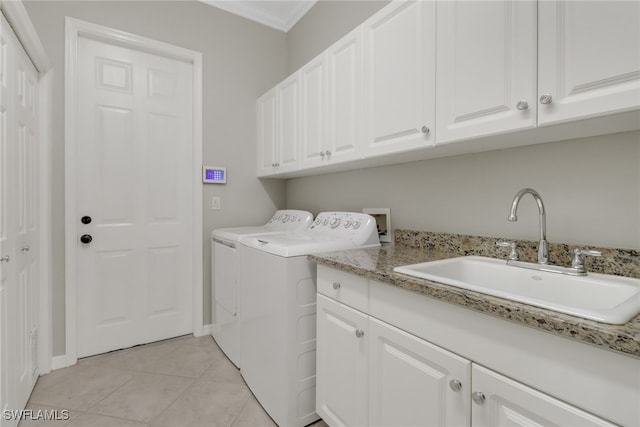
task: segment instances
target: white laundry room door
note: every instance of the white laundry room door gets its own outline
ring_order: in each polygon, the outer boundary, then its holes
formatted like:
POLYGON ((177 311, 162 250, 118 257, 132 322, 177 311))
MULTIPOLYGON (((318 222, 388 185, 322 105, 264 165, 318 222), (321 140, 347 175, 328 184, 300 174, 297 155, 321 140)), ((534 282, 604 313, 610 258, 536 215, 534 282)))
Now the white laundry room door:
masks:
POLYGON ((76 277, 77 307, 77 356, 82 357, 193 332, 194 229, 193 138, 193 64, 80 36, 77 40, 77 135, 75 165, 68 165, 75 174, 77 235, 67 236, 77 241, 76 277))

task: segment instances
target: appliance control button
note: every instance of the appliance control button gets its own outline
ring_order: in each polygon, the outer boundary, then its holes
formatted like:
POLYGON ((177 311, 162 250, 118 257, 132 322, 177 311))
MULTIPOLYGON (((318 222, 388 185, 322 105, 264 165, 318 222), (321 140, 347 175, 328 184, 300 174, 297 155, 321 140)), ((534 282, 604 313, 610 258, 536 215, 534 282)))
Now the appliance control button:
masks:
POLYGON ((341 221, 339 218, 334 218, 331 222, 330 226, 332 227, 330 228, 334 228, 338 227, 341 221))
POLYGON ((329 219, 327 218, 326 218, 322 221, 322 225, 325 226, 329 223, 329 219))
POLYGON ((343 227, 345 228, 349 228, 351 225, 351 221, 349 220, 345 220, 343 223, 343 227))
POLYGON ((358 229, 359 228, 361 224, 360 221, 354 221, 353 223, 353 227, 354 229, 358 229))

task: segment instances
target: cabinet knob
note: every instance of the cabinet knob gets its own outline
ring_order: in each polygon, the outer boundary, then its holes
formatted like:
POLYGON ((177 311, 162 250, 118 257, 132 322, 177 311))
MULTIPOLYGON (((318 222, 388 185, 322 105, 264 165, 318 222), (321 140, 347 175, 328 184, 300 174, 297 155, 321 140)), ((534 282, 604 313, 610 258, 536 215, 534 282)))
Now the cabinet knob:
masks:
POLYGON ((540 98, 539 100, 541 104, 548 104, 552 103, 552 96, 549 94, 543 94, 540 98))
POLYGON ((364 331, 360 330, 356 330, 355 333, 356 337, 358 338, 362 338, 364 335, 364 331))
POLYGON ((451 389, 455 392, 459 392, 462 388, 462 383, 458 380, 451 380, 449 383, 451 389))
POLYGON ((528 107, 528 102, 525 100, 521 100, 517 102, 516 107, 519 110, 524 111, 522 110, 527 110, 529 106, 528 107))
POLYGON ((10 262, 10 256, 0 257, 0 262, 8 262, 6 263, 10 262))
POLYGON ((335 290, 339 290, 341 288, 341 284, 338 282, 333 282, 333 289, 335 290))
POLYGON ((88 244, 92 242, 92 236, 88 234, 85 234, 80 237, 80 241, 84 244, 88 244))
POLYGON ((326 149, 326 153, 325 151, 326 156, 330 156, 331 155, 331 151, 327 150, 326 149))
POLYGON ((473 392, 471 397, 472 397, 473 402, 479 405, 480 405, 484 404, 486 400, 485 395, 481 392, 473 392))
POLYGON ((427 134, 431 131, 430 130, 425 124, 421 129, 422 133, 427 134))
POLYGON ((30 250, 30 246, 27 245, 23 247, 20 250, 23 252, 29 252, 30 250))
POLYGON ((86 225, 91 223, 92 222, 92 218, 89 216, 83 216, 81 219, 81 223, 86 225))
POLYGON ((320 155, 322 159, 323 158, 325 157, 325 153, 324 151, 320 151, 320 155))

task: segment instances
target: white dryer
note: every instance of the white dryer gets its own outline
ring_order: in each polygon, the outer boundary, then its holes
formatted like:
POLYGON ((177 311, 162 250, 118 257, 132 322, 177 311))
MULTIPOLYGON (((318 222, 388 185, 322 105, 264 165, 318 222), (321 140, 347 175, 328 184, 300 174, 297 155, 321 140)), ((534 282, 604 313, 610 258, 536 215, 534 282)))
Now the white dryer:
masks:
POLYGON ((264 226, 228 228, 214 230, 211 234, 212 272, 212 298, 213 316, 212 335, 219 346, 236 367, 240 367, 240 333, 241 301, 239 297, 238 276, 240 265, 238 246, 241 239, 248 236, 264 235, 289 232, 306 229, 312 224, 313 216, 310 212, 298 210, 278 210, 264 226))
POLYGON ((241 346, 241 374, 261 405, 280 427, 300 427, 310 424, 319 418, 315 411, 316 321, 316 264, 307 259, 307 254, 347 249, 380 246, 375 219, 368 214, 341 212, 323 212, 318 215, 312 225, 304 232, 249 237, 242 240, 240 249, 243 267, 240 272, 240 287, 243 304, 243 316, 241 346))

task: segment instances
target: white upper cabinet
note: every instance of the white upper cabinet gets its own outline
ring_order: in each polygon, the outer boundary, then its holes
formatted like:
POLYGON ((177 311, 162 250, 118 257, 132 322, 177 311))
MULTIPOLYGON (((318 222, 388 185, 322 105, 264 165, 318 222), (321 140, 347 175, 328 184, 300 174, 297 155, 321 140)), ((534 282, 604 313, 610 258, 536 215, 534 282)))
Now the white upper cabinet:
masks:
POLYGON ((302 167, 310 167, 321 165, 325 159, 326 141, 327 133, 326 129, 327 113, 327 69, 326 53, 323 53, 305 65, 300 71, 301 109, 300 117, 301 143, 301 157, 302 167))
POLYGON ((294 171, 299 168, 299 148, 298 144, 300 137, 300 84, 299 73, 295 73, 274 88, 266 93, 257 100, 257 140, 258 176, 263 176, 294 171))
POLYGON ((437 144, 526 128, 536 127, 536 22, 537 10, 535 1, 456 1, 444 0, 437 3, 437 79, 436 113, 437 144))
POLYGON ((257 142, 258 176, 263 176, 274 172, 275 166, 276 156, 275 152, 277 140, 277 87, 272 89, 257 100, 257 142))
POLYGON ((279 135, 276 153, 276 165, 278 172, 283 172, 295 170, 299 168, 299 156, 298 143, 300 136, 299 128, 300 124, 299 115, 300 110, 299 77, 299 73, 295 73, 278 86, 278 99, 279 135))
POLYGON ((640 106, 640 2, 636 1, 539 1, 539 7, 538 124, 547 124, 635 109, 640 106))
POLYGON ((362 77, 363 73, 362 42, 362 28, 358 27, 329 48, 327 53, 328 67, 328 115, 327 144, 325 149, 326 159, 331 162, 340 162, 361 157, 362 135, 362 77))
POLYGON ((432 145, 434 140, 435 108, 435 1, 396 1, 381 10, 364 23, 365 57, 365 137, 364 152, 365 156, 373 156, 413 149, 432 145))

